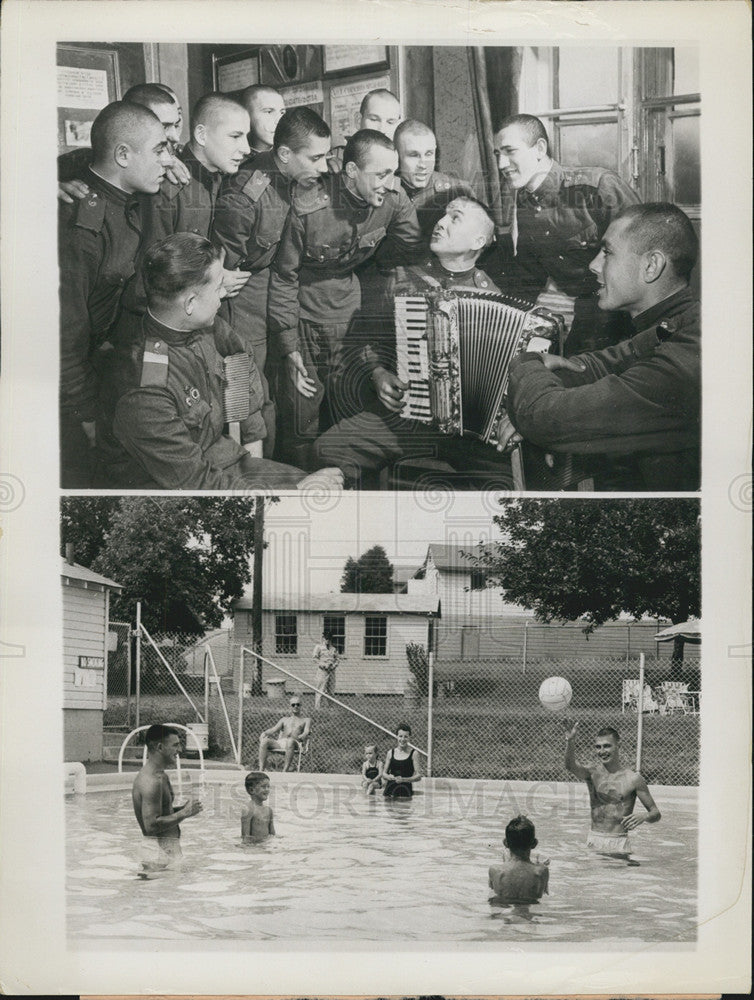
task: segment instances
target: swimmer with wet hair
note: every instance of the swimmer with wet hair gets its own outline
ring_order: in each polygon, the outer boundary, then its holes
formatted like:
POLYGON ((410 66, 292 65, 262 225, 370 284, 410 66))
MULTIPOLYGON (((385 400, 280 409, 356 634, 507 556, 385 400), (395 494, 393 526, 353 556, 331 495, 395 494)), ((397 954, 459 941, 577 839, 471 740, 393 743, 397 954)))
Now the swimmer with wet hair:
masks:
POLYGON ((538 844, 533 823, 526 816, 520 815, 509 822, 506 828, 504 844, 509 853, 509 858, 500 865, 494 865, 489 868, 489 885, 495 894, 497 901, 509 904, 527 904, 539 902, 543 894, 548 893, 549 877, 549 859, 544 862, 531 861, 530 856, 531 852, 538 844))
POLYGON ((269 836, 275 836, 272 810, 266 803, 270 790, 270 778, 265 772, 252 771, 246 776, 245 787, 251 801, 244 809, 241 816, 241 831, 243 843, 259 843, 263 841, 269 836))

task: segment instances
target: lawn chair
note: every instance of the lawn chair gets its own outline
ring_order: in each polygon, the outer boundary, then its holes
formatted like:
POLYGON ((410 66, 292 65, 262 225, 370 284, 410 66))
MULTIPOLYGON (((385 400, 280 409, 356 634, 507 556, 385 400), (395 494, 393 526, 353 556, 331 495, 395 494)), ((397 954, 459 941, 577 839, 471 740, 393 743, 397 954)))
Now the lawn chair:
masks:
MULTIPOLYGON (((627 707, 634 712, 638 712, 639 690, 639 679, 623 679, 622 684, 622 703, 621 710, 624 714, 627 707)), ((643 695, 643 712, 651 714, 655 714, 658 710, 659 706, 653 695, 652 690, 649 684, 645 683, 643 695)))
MULTIPOLYGON (((311 734, 302 740, 296 740, 297 748, 294 752, 294 759, 296 762, 296 767, 297 773, 301 771, 302 758, 310 754, 311 748, 311 734)), ((284 759, 285 753, 284 749, 268 747, 267 753, 277 755, 284 759)))
POLYGON ((664 681, 659 685, 663 695, 664 704, 661 704, 661 714, 673 714, 677 711, 681 711, 684 715, 694 711, 693 700, 689 693, 689 688, 688 683, 679 681, 664 681))

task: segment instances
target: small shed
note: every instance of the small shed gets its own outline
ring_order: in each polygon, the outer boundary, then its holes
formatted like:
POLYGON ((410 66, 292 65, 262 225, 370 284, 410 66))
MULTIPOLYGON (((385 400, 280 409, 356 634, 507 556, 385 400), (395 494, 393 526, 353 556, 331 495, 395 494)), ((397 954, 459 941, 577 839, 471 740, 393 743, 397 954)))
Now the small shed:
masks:
POLYGON ((64 761, 102 760, 104 713, 107 701, 107 661, 109 646, 109 602, 111 593, 118 593, 123 589, 118 583, 64 558, 61 573, 63 621, 64 693, 63 707, 64 719, 64 761))
MULTIPOLYGON (((311 655, 323 632, 328 632, 340 654, 340 663, 337 671, 336 694, 394 694, 402 692, 410 675, 406 653, 407 643, 419 643, 429 650, 433 648, 435 623, 440 616, 440 600, 435 596, 396 594, 332 594, 265 598, 263 602, 263 655, 310 684, 314 683, 318 671, 311 655)), ((244 596, 233 605, 236 644, 254 648, 251 624, 251 597, 244 596)), ((264 664, 263 684, 269 676, 281 677, 271 668, 264 664)), ((286 691, 297 690, 296 681, 287 677, 286 691)), ((251 669, 252 656, 246 660, 251 669)))

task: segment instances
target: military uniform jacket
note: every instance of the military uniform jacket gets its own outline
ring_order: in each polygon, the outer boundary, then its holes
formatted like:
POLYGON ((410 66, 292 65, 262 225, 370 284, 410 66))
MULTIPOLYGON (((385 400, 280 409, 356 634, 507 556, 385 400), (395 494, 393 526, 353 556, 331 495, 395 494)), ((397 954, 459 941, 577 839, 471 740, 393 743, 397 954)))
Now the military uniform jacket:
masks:
POLYGON ((503 262, 500 282, 504 290, 516 294, 523 294, 534 300, 551 278, 562 293, 575 297, 590 295, 597 291, 596 279, 589 270, 589 265, 599 251, 602 238, 610 223, 623 208, 639 201, 638 196, 613 172, 600 167, 565 168, 553 161, 551 169, 537 189, 531 193, 524 189, 517 192, 515 213, 518 232, 514 256, 503 262))
POLYGON ((183 187, 164 180, 159 191, 150 204, 147 240, 145 246, 179 232, 191 232, 209 239, 213 224, 216 204, 223 176, 219 171, 211 173, 196 157, 188 144, 182 150, 180 158, 189 170, 190 180, 183 187))
POLYGON ((213 241, 226 249, 226 267, 258 272, 269 267, 276 254, 290 206, 292 182, 280 172, 272 151, 256 154, 252 161, 247 160, 235 176, 227 178, 216 204, 213 241))
MULTIPOLYGON (((179 332, 166 327, 148 313, 138 321, 140 329, 119 361, 115 376, 117 400, 113 422, 113 433, 129 456, 113 463, 114 478, 124 485, 143 486, 149 484, 168 489, 228 489, 238 480, 231 467, 248 453, 238 444, 223 434, 223 357, 244 351, 239 338, 221 318, 217 317, 212 328, 190 332, 179 332)), ((249 389, 250 415, 241 425, 241 439, 243 444, 264 438, 266 431, 260 411, 263 399, 259 374, 252 360, 249 389)))
POLYGON ((436 223, 445 213, 448 204, 456 198, 461 196, 476 198, 474 191, 467 182, 459 178, 436 171, 433 171, 426 186, 420 189, 410 187, 406 182, 402 181, 402 185, 417 211, 417 215, 424 238, 428 239, 436 223))
POLYGON ((346 188, 346 174, 325 174, 313 189, 297 189, 285 226, 279 249, 271 270, 268 312, 271 330, 278 338, 284 355, 296 349, 299 319, 323 326, 348 323, 360 306, 360 288, 355 269, 377 253, 380 264, 387 268, 414 261, 423 253, 420 231, 415 209, 402 189, 388 191, 382 205, 374 207, 361 201, 346 188))
POLYGON ((143 209, 150 196, 135 194, 130 195, 88 170, 79 177, 90 187, 90 193, 82 200, 76 199, 74 204, 59 203, 58 247, 60 276, 60 355, 61 407, 82 421, 95 421, 99 383, 90 359, 94 351, 105 342, 119 315, 124 290, 135 272, 135 260, 140 247, 143 209))
POLYGON ((499 292, 498 288, 485 272, 475 266, 465 272, 451 272, 445 269, 435 255, 428 255, 422 264, 398 268, 388 282, 383 322, 380 326, 384 336, 372 336, 371 342, 365 344, 360 352, 360 363, 369 373, 379 366, 395 372, 395 339, 394 304, 396 295, 419 294, 425 290, 462 288, 477 289, 481 292, 499 292))
POLYGON ((586 366, 584 373, 547 370, 540 355, 526 352, 511 363, 509 387, 509 414, 521 436, 548 450, 585 454, 640 455, 645 456, 689 452, 689 461, 698 466, 701 399, 700 308, 689 290, 685 288, 634 319, 635 336, 603 351, 576 355, 586 366))

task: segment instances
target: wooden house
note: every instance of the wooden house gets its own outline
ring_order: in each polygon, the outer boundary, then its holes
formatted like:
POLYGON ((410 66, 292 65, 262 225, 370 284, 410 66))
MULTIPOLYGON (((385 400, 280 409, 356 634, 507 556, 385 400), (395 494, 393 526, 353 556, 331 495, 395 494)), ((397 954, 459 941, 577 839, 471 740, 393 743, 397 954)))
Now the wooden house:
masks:
MULTIPOLYGON (((323 633, 328 631, 340 653, 336 690, 342 694, 402 694, 410 675, 406 653, 407 643, 417 643, 429 650, 434 644, 436 623, 440 616, 440 602, 436 597, 400 594, 355 594, 331 593, 326 595, 288 596, 284 598, 266 597, 263 602, 263 656, 308 683, 314 684, 317 670, 312 654, 323 633)), ((233 605, 235 646, 253 648, 251 620, 251 597, 243 597, 233 605)), ((265 664, 263 668, 263 683, 284 675, 265 664)), ((285 691, 301 690, 294 678, 286 677, 285 691)), ((247 655, 245 680, 249 682, 253 664, 253 657, 247 655)))
POLYGON ((102 760, 104 713, 107 701, 107 660, 110 640, 109 625, 109 602, 111 593, 119 593, 122 589, 118 583, 64 558, 61 573, 63 614, 64 694, 63 704, 64 720, 64 761, 102 760))

